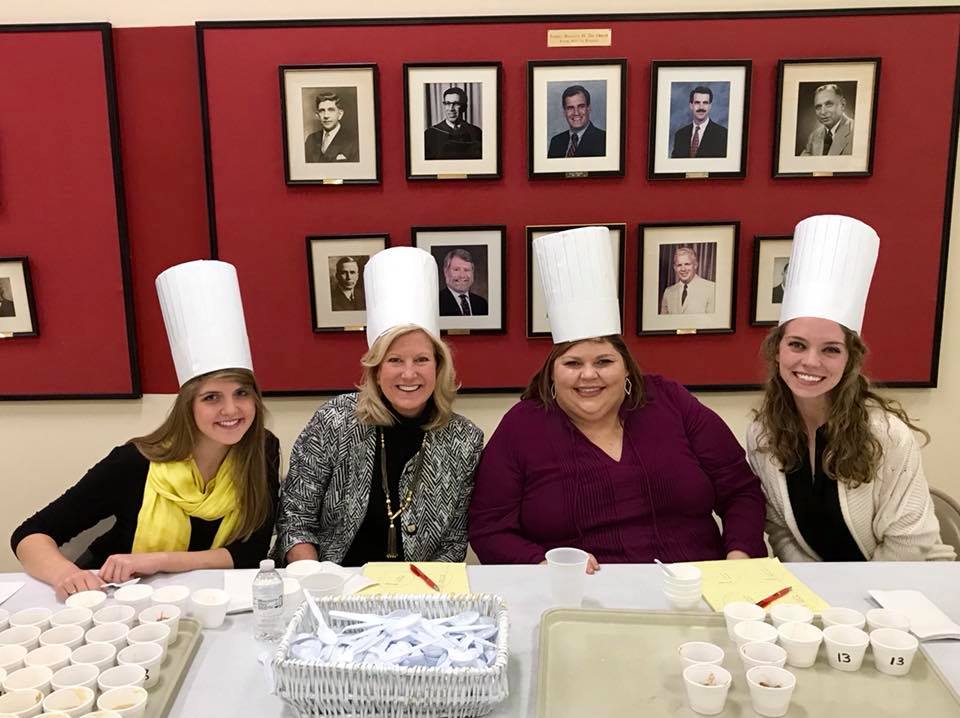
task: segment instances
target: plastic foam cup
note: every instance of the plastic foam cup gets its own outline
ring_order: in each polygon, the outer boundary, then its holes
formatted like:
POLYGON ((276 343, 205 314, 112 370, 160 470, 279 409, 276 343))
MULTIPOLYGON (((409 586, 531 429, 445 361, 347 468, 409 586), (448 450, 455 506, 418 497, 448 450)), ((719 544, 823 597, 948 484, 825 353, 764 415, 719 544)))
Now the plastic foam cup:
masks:
POLYGON ((162 647, 156 644, 150 643, 129 646, 118 653, 117 658, 119 666, 130 665, 137 665, 143 667, 145 671, 144 688, 150 688, 158 682, 160 674, 162 660, 164 655, 162 647))
MULTIPOLYGON (((156 644, 161 648, 162 654, 165 658, 167 647, 170 642, 171 631, 168 625, 161 623, 145 623, 137 626, 130 630, 127 636, 127 642, 129 646, 148 644, 156 644)), ((120 663, 119 655, 122 651, 122 647, 118 653, 118 664, 120 663)))
POLYGON ((870 643, 873 649, 874 662, 877 670, 890 675, 901 676, 909 672, 920 642, 912 634, 892 628, 879 628, 869 634, 870 643))
POLYGON ((312 559, 305 559, 292 562, 286 566, 285 572, 288 577, 299 579, 314 573, 320 572, 323 568, 320 562, 312 559))
POLYGON ((310 595, 315 598, 319 598, 327 596, 337 596, 343 593, 345 581, 343 577, 334 574, 322 572, 316 572, 303 577, 299 581, 302 590, 309 591, 310 595))
POLYGON ((4 630, 9 627, 9 619, 10 613, 6 609, 0 608, 0 631, 4 630))
POLYGON ((144 715, 148 698, 147 691, 141 687, 129 686, 109 690, 99 697, 97 701, 97 707, 102 710, 113 710, 123 718, 139 718, 144 715))
POLYGON ((25 647, 18 644, 8 644, 6 645, 0 645, 0 668, 9 673, 23 667, 23 660, 28 651, 25 647))
POLYGON ((288 623, 292 618, 296 610, 304 599, 301 590, 300 582, 294 578, 285 578, 283 580, 283 614, 285 623, 288 623))
POLYGON ((121 623, 130 627, 135 626, 137 612, 133 606, 125 604, 117 604, 99 609, 93 615, 93 621, 94 625, 101 625, 107 623, 121 623))
POLYGON ((107 643, 112 645, 118 650, 127 645, 127 635, 130 630, 126 624, 118 623, 107 623, 92 627, 86 632, 85 637, 88 644, 103 643, 107 643))
POLYGON ((95 710, 95 711, 82 715, 80 718, 123 718, 120 714, 114 711, 110 710, 95 710))
POLYGON ((63 645, 49 645, 47 646, 42 646, 29 652, 24 658, 24 664, 26 667, 35 666, 44 666, 48 668, 53 672, 68 665, 72 649, 63 645))
POLYGON ((99 590, 86 590, 70 595, 65 602, 66 606, 71 607, 82 607, 90 609, 93 611, 101 607, 107 598, 106 593, 99 590))
POLYGON ((866 623, 868 632, 881 628, 891 628, 903 631, 910 631, 910 620, 907 614, 901 611, 893 609, 875 608, 867 611, 866 616, 866 623))
POLYGON ((99 688, 103 693, 116 688, 132 686, 142 687, 146 678, 146 671, 142 666, 134 664, 124 664, 126 665, 112 667, 101 673, 97 682, 99 688))
POLYGON ((823 628, 823 638, 829 664, 837 670, 852 672, 860 669, 869 641, 869 636, 863 631, 853 626, 837 624, 823 628))
POLYGON ((115 592, 114 597, 117 603, 131 606, 136 613, 148 607, 154 590, 151 586, 141 583, 121 587, 115 592))
POLYGON ((83 644, 85 629, 79 625, 64 625, 62 626, 55 626, 41 633, 38 640, 41 646, 60 645, 66 646, 71 650, 83 644))
POLYGON ((704 715, 714 715, 719 713, 723 710, 732 680, 730 673, 721 666, 710 664, 695 664, 684 669, 683 676, 688 700, 690 707, 694 712, 704 715))
POLYGON ((62 711, 72 718, 76 718, 88 712, 93 708, 95 697, 94 691, 86 687, 73 687, 60 689, 53 692, 43 700, 43 708, 45 712, 62 711))
POLYGON ((740 621, 734 625, 734 641, 738 646, 745 643, 761 641, 762 642, 775 643, 778 638, 777 628, 762 621, 740 621))
POLYGON ((753 603, 745 602, 732 602, 724 605, 723 612, 726 620, 727 632, 730 639, 735 641, 736 637, 733 629, 736 624, 743 621, 764 621, 766 614, 765 610, 753 603))
POLYGON ((36 648, 39 644, 39 637, 42 631, 38 626, 13 626, 0 632, 0 645, 20 645, 28 651, 36 648))
POLYGON ((72 608, 68 607, 53 614, 51 621, 51 626, 77 625, 85 630, 90 628, 93 624, 92 617, 93 613, 90 609, 82 607, 76 607, 72 608))
POLYGON ((192 592, 190 600, 191 614, 199 620, 203 628, 217 628, 223 624, 230 599, 229 593, 220 589, 206 588, 192 592))
POLYGON ((22 626, 35 626, 39 628, 43 631, 50 627, 50 621, 53 612, 49 608, 35 607, 21 610, 13 614, 9 618, 9 623, 11 627, 22 626))
POLYGON ((138 613, 139 624, 158 623, 169 626, 170 632, 169 644, 175 643, 179 634, 179 625, 182 612, 180 608, 173 604, 156 604, 138 613))
POLYGON ((189 598, 191 591, 189 587, 185 585, 174 584, 156 588, 151 596, 151 603, 155 605, 163 604, 166 605, 174 605, 181 609, 182 613, 187 611, 189 603, 189 598))
POLYGON ((862 630, 865 627, 866 621, 864 614, 853 609, 842 607, 831 607, 824 610, 821 615, 822 622, 824 628, 834 625, 850 625, 862 630))
POLYGON ((677 589, 694 586, 699 587, 702 582, 702 572, 698 567, 686 564, 671 564, 669 567, 674 575, 663 575, 664 587, 679 588, 677 589))
POLYGON ((87 644, 74 649, 71 655, 70 660, 71 664, 76 665, 80 665, 87 664, 96 666, 101 672, 115 665, 115 661, 117 650, 116 646, 108 643, 100 643, 96 644, 87 644))
POLYGON ((40 714, 44 696, 40 691, 32 689, 25 689, 12 691, 0 696, 0 714, 9 714, 21 718, 31 718, 40 714))
POLYGON ((796 685, 796 679, 794 675, 785 669, 774 666, 758 666, 748 670, 746 674, 752 704, 754 709, 759 715, 771 718, 777 718, 784 715, 787 711, 796 685))
POLYGON ((3 680, 2 684, 4 692, 11 692, 19 690, 36 690, 44 696, 50 692, 50 680, 53 674, 52 670, 45 666, 28 666, 11 673, 3 680))
POLYGON ((786 650, 777 644, 768 642, 750 642, 739 645, 738 651, 745 670, 760 666, 772 666, 783 668, 787 658, 786 650))
POLYGON ((822 638, 822 631, 812 624, 799 622, 790 622, 782 624, 778 629, 779 643, 787 652, 786 663, 794 667, 810 667, 815 663, 822 638))
POLYGON ((673 593, 665 591, 665 595, 673 608, 679 610, 688 610, 693 608, 700 604, 702 596, 700 592, 677 595, 673 593))
POLYGON ((770 608, 769 613, 774 626, 777 627, 784 623, 791 622, 799 622, 812 623, 814 618, 814 613, 807 607, 797 604, 777 604, 770 608))
POLYGON ((681 670, 696 664, 701 664, 720 665, 724 659, 725 653, 723 649, 713 643, 697 641, 683 643, 678 649, 681 666, 681 670))
POLYGON ((559 606, 578 607, 582 604, 586 580, 586 568, 589 556, 587 552, 576 548, 565 548, 550 549, 546 554, 550 587, 553 599, 559 606))
POLYGON ((51 686, 53 690, 59 690, 64 688, 85 687, 95 691, 97 688, 97 679, 100 673, 100 669, 96 666, 92 664, 76 664, 65 667, 59 670, 54 673, 51 679, 51 686))

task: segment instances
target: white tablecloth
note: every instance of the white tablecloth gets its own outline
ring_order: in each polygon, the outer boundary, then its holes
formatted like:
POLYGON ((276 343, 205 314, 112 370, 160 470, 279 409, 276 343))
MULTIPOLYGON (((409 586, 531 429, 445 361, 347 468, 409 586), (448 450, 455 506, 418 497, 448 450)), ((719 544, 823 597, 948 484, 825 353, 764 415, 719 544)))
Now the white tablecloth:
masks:
MULTIPOLYGON (((266 683, 256 655, 267 647, 254 641, 251 613, 228 616, 223 628, 205 631, 203 643, 170 714, 173 718, 196 718, 200 716, 293 716, 280 699, 267 693, 266 683)), ((509 698, 492 716, 534 716, 536 711, 538 626, 541 613, 551 606, 545 566, 473 566, 468 568, 472 591, 501 594, 509 606, 511 627, 510 637, 509 698)), ((912 588, 921 591, 955 621, 960 622, 960 563, 916 563, 790 564, 789 569, 830 603, 865 611, 873 606, 867 594, 868 589, 912 588)), ((605 565, 599 573, 588 578, 584 608, 631 608, 668 609, 656 566, 649 565, 605 565)), ((960 641, 933 641, 921 645, 956 690, 960 694, 960 641)), ((26 586, 2 605, 12 612, 33 605, 57 606, 51 589, 20 574, 0 575, 0 580, 26 580, 26 586)), ((145 581, 155 586, 184 582, 193 587, 222 586, 222 571, 199 571, 186 574, 157 576, 145 581)))

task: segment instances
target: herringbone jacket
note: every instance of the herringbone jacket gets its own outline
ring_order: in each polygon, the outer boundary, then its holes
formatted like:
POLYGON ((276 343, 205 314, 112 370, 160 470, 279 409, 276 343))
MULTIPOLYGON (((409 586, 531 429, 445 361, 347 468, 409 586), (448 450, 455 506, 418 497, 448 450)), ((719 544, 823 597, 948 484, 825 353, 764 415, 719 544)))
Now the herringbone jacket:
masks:
MULTIPOLYGON (((289 472, 282 485, 274 557, 281 561, 291 547, 300 542, 316 545, 319 560, 339 562, 344 558, 366 514, 375 462, 377 438, 376 427, 360 423, 355 415, 357 393, 335 397, 319 409, 301 433, 291 451, 289 472)), ((403 518, 404 523, 414 522, 418 529, 412 536, 401 530, 403 554, 410 561, 464 561, 467 542, 467 512, 474 485, 474 473, 483 445, 482 430, 465 418, 455 413, 446 426, 425 433, 422 451, 426 451, 423 462, 421 484, 403 518)), ((400 479, 400 494, 404 494, 412 478, 416 460, 416 455, 406 465, 400 479)))

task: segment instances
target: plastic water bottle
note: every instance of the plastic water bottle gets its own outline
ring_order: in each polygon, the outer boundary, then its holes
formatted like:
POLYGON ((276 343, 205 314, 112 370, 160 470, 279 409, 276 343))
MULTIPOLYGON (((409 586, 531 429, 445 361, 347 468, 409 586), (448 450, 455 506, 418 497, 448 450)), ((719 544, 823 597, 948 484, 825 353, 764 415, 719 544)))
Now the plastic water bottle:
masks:
POLYGON ((282 634, 284 626, 283 615, 283 580, 275 568, 274 560, 265 559, 260 562, 260 569, 253 582, 252 588, 253 608, 255 623, 255 639, 273 642, 279 639, 282 634))

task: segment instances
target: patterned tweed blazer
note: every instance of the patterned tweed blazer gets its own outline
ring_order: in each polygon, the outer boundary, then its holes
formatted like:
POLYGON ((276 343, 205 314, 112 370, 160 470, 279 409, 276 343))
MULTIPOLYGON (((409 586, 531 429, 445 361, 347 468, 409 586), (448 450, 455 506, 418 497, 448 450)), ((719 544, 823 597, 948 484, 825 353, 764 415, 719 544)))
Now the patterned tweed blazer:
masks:
MULTIPOLYGON (((321 407, 303 430, 292 448, 289 472, 282 485, 274 557, 281 561, 291 547, 301 542, 316 545, 319 560, 339 562, 344 558, 366 514, 375 462, 377 439, 376 427, 360 423, 355 415, 357 393, 337 396, 321 407)), ((474 473, 483 445, 482 430, 465 418, 455 413, 446 426, 426 433, 421 451, 425 451, 421 483, 410 506, 403 514, 403 523, 415 522, 418 531, 410 536, 398 526, 405 558, 414 561, 464 561, 467 542, 467 512, 474 485, 474 473)), ((404 494, 413 477, 416 460, 416 455, 406 464, 400 479, 400 494, 404 494)))

